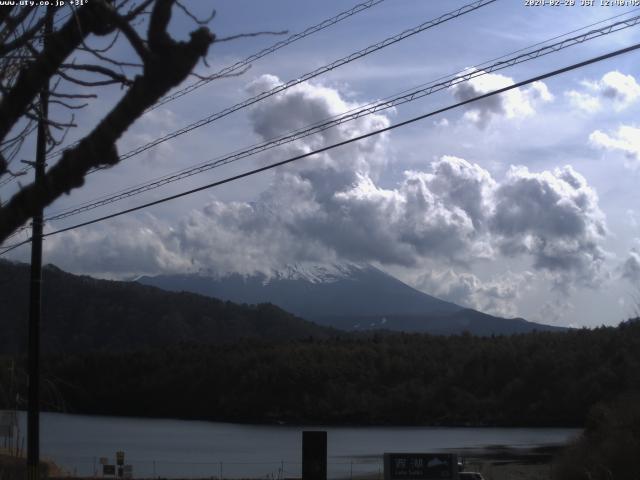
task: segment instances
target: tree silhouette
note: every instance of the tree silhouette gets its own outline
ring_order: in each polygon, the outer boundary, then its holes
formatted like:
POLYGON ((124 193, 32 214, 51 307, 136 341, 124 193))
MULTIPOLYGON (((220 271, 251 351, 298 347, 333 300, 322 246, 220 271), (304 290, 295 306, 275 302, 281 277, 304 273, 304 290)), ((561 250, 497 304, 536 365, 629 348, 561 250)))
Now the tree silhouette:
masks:
MULTIPOLYGON (((45 207, 62 195, 83 185, 88 171, 114 165, 120 161, 115 143, 137 119, 172 88, 178 85, 192 73, 200 59, 205 57, 215 37, 205 25, 212 19, 199 20, 177 0, 92 0, 77 7, 71 6, 65 18, 60 11, 50 7, 1 6, 0 14, 0 181, 25 172, 15 169, 14 163, 26 138, 34 131, 42 111, 36 97, 47 84, 51 83, 51 100, 71 112, 86 105, 77 102, 93 99, 97 95, 64 90, 73 85, 98 89, 106 85, 120 85, 124 91, 122 96, 105 115, 82 139, 64 150, 57 161, 46 172, 42 182, 26 185, 0 206, 0 243, 30 219, 38 209, 45 207), (174 7, 180 8, 197 24, 188 41, 174 40, 167 31, 174 7), (123 37, 140 61, 136 62, 124 61, 122 51, 113 48, 123 37), (99 48, 88 44, 96 37, 107 38, 108 47, 99 48), (56 19, 51 33, 43 33, 43 26, 50 15, 56 19), (89 63, 79 63, 79 58, 90 58, 89 63), (146 25, 146 35, 140 32, 146 25)), ((62 142, 69 128, 76 126, 72 115, 66 120, 45 119, 49 153, 62 142)))

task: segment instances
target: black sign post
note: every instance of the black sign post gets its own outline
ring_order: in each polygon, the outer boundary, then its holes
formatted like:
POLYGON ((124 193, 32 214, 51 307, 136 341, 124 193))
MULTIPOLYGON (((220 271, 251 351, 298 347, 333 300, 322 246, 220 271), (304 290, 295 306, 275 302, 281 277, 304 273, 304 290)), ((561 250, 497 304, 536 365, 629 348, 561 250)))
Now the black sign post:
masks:
POLYGON ((302 474, 302 480, 327 480, 327 431, 303 431, 302 474))
POLYGON ((115 476, 116 470, 116 466, 114 465, 105 464, 104 466, 103 464, 103 476, 115 476))

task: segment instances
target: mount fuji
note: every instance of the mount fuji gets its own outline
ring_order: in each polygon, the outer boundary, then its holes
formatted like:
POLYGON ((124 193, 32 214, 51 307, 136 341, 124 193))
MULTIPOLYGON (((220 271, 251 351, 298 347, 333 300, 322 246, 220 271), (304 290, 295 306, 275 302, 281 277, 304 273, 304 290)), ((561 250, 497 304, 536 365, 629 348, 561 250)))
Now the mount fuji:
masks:
POLYGON ((390 275, 370 265, 346 263, 325 265, 309 264, 296 264, 265 274, 242 275, 234 273, 221 275, 214 272, 203 272, 196 274, 161 275, 152 277, 144 276, 136 279, 140 283, 171 291, 186 291, 233 302, 250 304, 271 303, 296 315, 319 324, 349 331, 370 330, 385 330, 449 335, 467 332, 477 335, 504 335, 546 330, 562 330, 564 328, 530 322, 520 318, 507 319, 486 314, 436 298, 413 288, 390 275))

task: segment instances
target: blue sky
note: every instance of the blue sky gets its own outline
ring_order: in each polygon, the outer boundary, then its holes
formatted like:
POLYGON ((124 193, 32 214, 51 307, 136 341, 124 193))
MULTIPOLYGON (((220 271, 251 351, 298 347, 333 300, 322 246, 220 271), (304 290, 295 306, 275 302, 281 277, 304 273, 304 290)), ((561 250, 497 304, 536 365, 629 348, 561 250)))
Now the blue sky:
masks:
MULTIPOLYGON (((45 240, 45 259, 71 271, 113 278, 176 271, 266 272, 292 262, 370 262, 433 295, 492 313, 563 325, 589 326, 615 324, 635 313, 640 269, 640 212, 638 187, 640 159, 640 74, 637 53, 631 53, 408 126, 353 146, 112 221, 45 240)), ((594 6, 527 7, 522 0, 502 0, 426 31, 123 162, 112 169, 89 177, 85 186, 49 207, 47 214, 189 166, 353 108, 603 20, 631 12, 631 8, 594 6)), ((215 81, 142 117, 118 144, 121 153, 367 46, 468 3, 455 0, 388 0, 256 62, 243 76, 215 81)), ((386 125, 637 42, 640 31, 635 27, 499 72, 319 135, 82 215, 46 226, 51 230, 180 191, 386 125)), ((246 32, 286 29, 293 34, 351 7, 355 2, 244 1, 191 2, 192 9, 204 16, 213 5, 218 12, 210 27, 220 37, 246 32)), ((213 73, 277 41, 279 37, 263 36, 214 44, 199 74, 213 73)), ((80 127, 68 137, 71 142, 98 121, 122 92, 113 87, 78 116, 80 127)), ((196 26, 177 12, 171 25, 174 36, 183 37, 196 26)), ((122 58, 132 58, 125 44, 118 46, 122 58)), ((27 259, 28 249, 15 251, 14 258, 27 259)))

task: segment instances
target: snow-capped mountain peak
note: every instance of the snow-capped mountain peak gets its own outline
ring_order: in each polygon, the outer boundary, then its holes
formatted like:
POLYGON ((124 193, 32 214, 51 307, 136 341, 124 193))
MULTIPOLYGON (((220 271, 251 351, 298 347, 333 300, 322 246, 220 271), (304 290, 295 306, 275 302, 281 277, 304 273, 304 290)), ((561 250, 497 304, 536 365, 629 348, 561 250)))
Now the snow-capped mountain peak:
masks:
POLYGON ((273 281, 286 280, 291 280, 304 281, 315 284, 324 283, 331 283, 348 278, 357 272, 371 268, 367 265, 347 262, 345 263, 320 264, 306 263, 300 263, 290 264, 281 269, 272 271, 267 274, 263 284, 267 284, 273 281))

